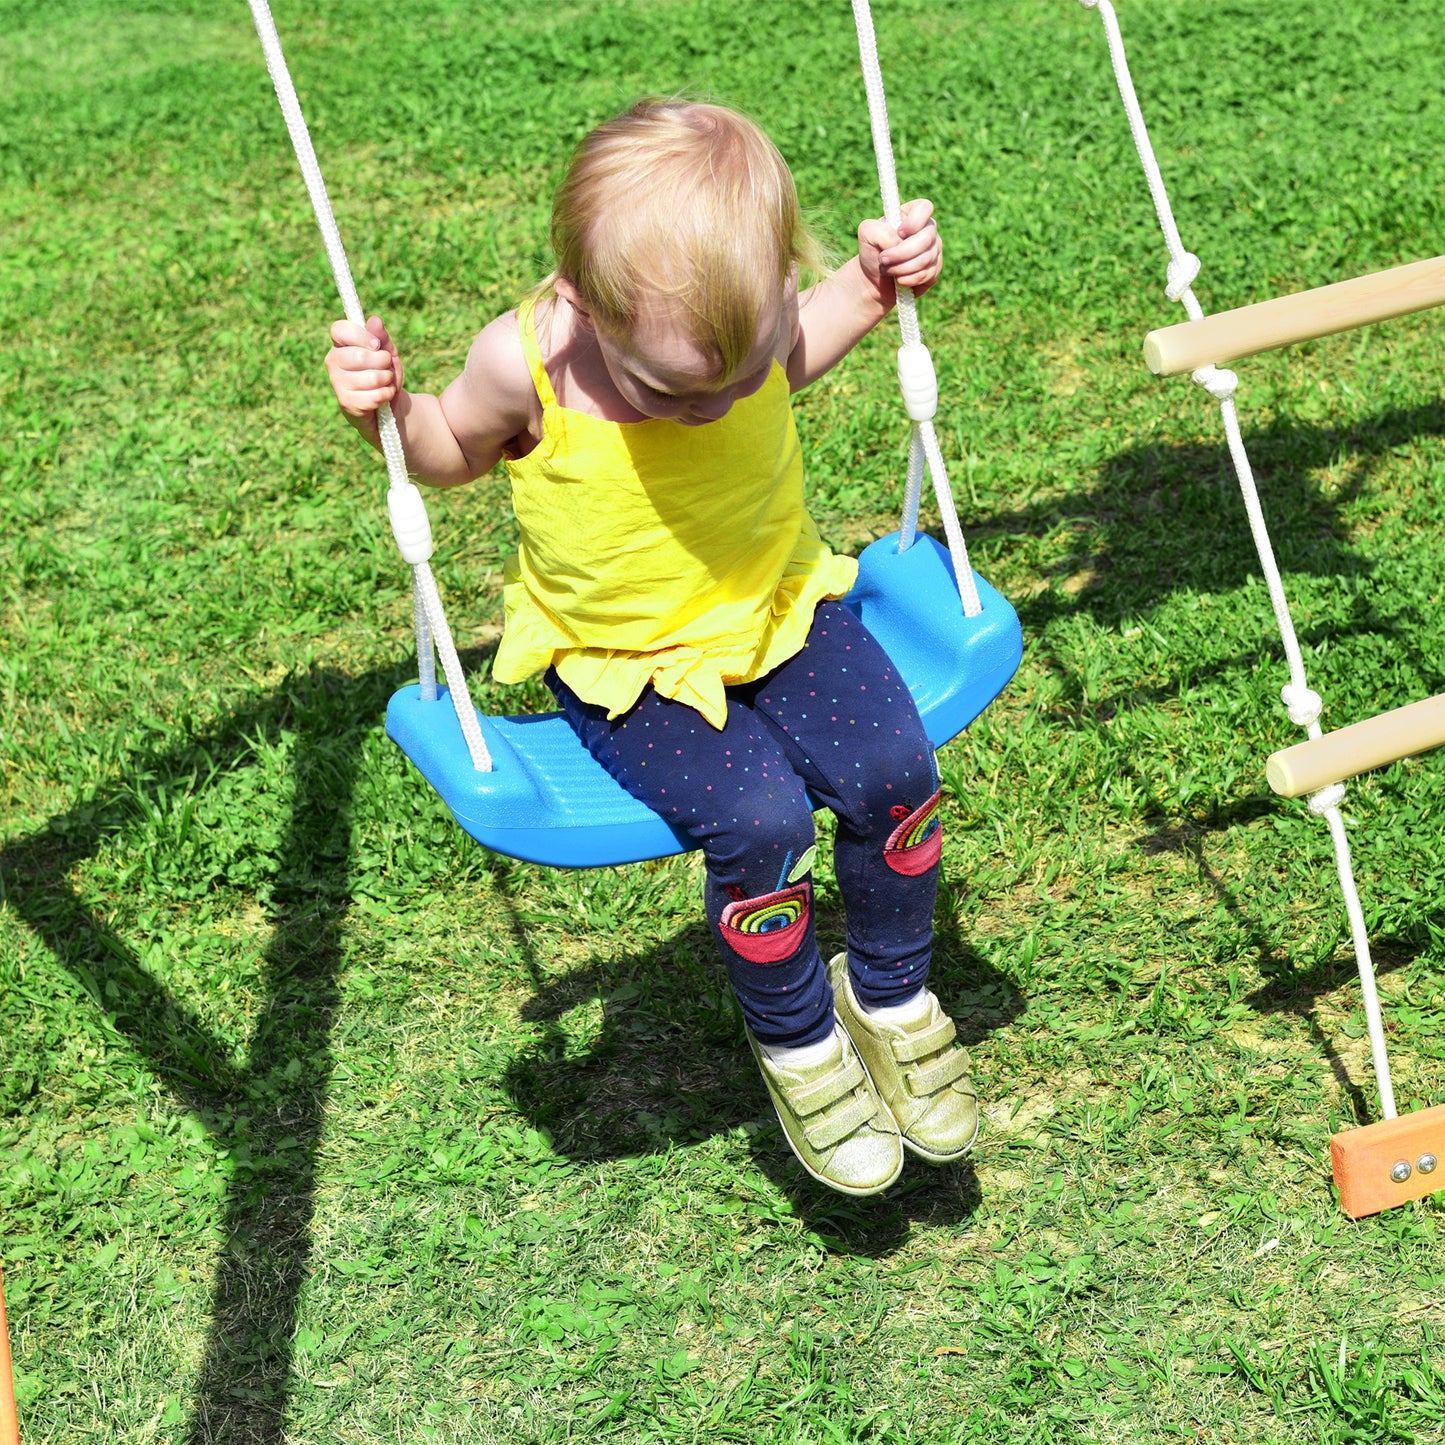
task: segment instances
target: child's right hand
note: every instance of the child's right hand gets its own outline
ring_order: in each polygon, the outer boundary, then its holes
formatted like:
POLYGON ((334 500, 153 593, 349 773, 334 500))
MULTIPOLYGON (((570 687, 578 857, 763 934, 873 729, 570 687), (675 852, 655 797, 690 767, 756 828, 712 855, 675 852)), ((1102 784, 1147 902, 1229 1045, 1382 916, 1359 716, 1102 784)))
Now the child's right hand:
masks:
POLYGON ((328 376, 342 411, 353 424, 367 436, 376 432, 375 414, 383 404, 392 402, 402 389, 402 363, 380 317, 372 316, 364 327, 346 320, 336 321, 331 330, 332 347, 324 360, 328 376))

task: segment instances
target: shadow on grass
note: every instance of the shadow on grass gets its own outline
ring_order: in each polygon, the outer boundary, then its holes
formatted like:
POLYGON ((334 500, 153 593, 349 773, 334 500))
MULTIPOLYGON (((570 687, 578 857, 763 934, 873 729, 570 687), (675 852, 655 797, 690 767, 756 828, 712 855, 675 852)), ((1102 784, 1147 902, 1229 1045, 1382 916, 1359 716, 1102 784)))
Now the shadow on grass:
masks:
MULTIPOLYGON (((207 1351, 196 1382, 189 1440, 276 1445, 284 1438, 299 1295, 309 1265, 317 1151, 329 1085, 341 939, 349 904, 349 816, 362 728, 380 715, 397 675, 386 669, 355 678, 317 669, 168 752, 130 759, 127 775, 0 852, 5 900, 72 974, 182 1106, 194 1111, 232 1163, 207 1351), (297 789, 270 905, 274 930, 266 961, 268 992, 242 1068, 232 1067, 232 1050, 145 969, 135 949, 81 898, 66 876, 107 842, 137 825, 138 806, 252 764, 254 736, 276 739, 284 730, 297 734, 297 789)), ((544 1048, 515 1061, 509 1081, 520 1104, 574 1157, 599 1158, 672 1145, 767 1118, 766 1095, 746 1052, 702 922, 617 969, 590 971, 540 989, 531 1017, 556 1019, 572 1000, 603 995, 607 1022, 596 1050, 559 1068, 544 1048), (644 1008, 633 976, 647 980, 652 1001, 644 1008)), ((1032 646, 1063 612, 1082 611, 1107 624, 1135 615, 1172 590, 1236 588, 1255 565, 1237 498, 1189 483, 1223 476, 1223 447, 1146 447, 1121 454, 1106 465, 1099 488, 991 519, 974 529, 987 542, 1073 524, 1098 536, 1088 558, 1094 578, 1073 597, 1049 593, 1019 607, 1032 646)), ((1333 502, 1321 499, 1310 473, 1346 458, 1340 501, 1357 495, 1382 452, 1421 435, 1445 433, 1445 406, 1382 413, 1347 433, 1280 422, 1249 438, 1285 567, 1330 576, 1360 575, 1369 569, 1338 537, 1333 502)), ((917 1220, 958 1220, 977 1207, 978 1186, 966 1165, 935 1172, 911 1164, 902 1184, 878 1201, 851 1201, 818 1189, 792 1166, 775 1128, 756 1132, 757 1158, 800 1214, 838 1248, 883 1253, 917 1220)), ((1023 1000, 952 932, 940 935, 935 982, 973 1043, 1023 1010, 1023 1000)), ((1300 991, 1292 984, 1261 1002, 1270 1007, 1300 991)), ((1438 664, 1421 657, 1419 667, 1438 677, 1438 664)))
POLYGON ((41 831, 0 852, 5 899, 78 981, 174 1097, 201 1120, 233 1169, 212 1300, 210 1339, 196 1384, 189 1440, 275 1445, 283 1436, 298 1298, 308 1268, 317 1153, 331 1069, 329 1041, 336 1013, 340 940, 348 906, 349 805, 360 748, 355 719, 375 715, 391 679, 378 673, 358 680, 322 670, 297 679, 218 729, 161 757, 137 759, 132 778, 89 797, 41 831), (231 1066, 232 1047, 211 1037, 205 1025, 146 971, 134 948, 81 900, 66 875, 136 821, 138 807, 196 779, 251 765, 256 737, 275 739, 284 729, 298 733, 296 788, 288 831, 280 846, 270 910, 273 930, 265 961, 267 993, 240 1069, 231 1066))
MULTIPOLYGON (((1049 498, 1024 510, 995 514, 971 526, 986 551, 1006 548, 1012 537, 1076 531, 1080 548, 1050 569, 1060 577, 1077 577, 1077 591, 1054 587, 1016 602, 1027 644, 1038 657, 1052 623, 1082 613, 1107 630, 1145 617, 1174 592, 1230 593, 1260 575, 1257 554, 1221 430, 1218 443, 1167 444, 1150 442, 1118 453, 1103 464, 1097 486, 1049 498)), ((1270 534, 1288 594, 1291 574, 1348 581, 1372 576, 1373 564, 1348 540, 1340 512, 1367 492, 1371 478, 1387 454, 1426 437, 1445 436, 1445 403, 1433 401, 1416 407, 1386 410, 1346 428, 1309 425, 1280 416, 1245 437, 1270 534), (1327 470, 1335 480, 1330 496, 1323 495, 1318 477, 1327 470)), ((1417 597, 1396 599, 1357 585, 1351 592, 1348 617, 1299 626, 1304 648, 1345 632, 1382 636, 1422 679, 1428 692, 1445 687, 1445 660, 1420 648, 1417 597)), ((1187 655, 1178 659, 1176 692, 1264 655, 1283 655, 1272 613, 1261 591, 1258 603, 1258 644, 1251 653, 1203 668, 1187 655)), ((1063 706, 1092 716, 1100 711, 1072 666, 1045 651, 1040 659, 1063 683, 1063 706)), ((1170 689, 1146 688, 1108 699, 1101 720, 1119 707, 1168 695, 1170 689)))
MULTIPOLYGON (((701 918, 655 950, 586 967, 560 979, 548 977, 519 926, 513 939, 532 972, 537 990, 521 1017, 544 1028, 539 1043, 510 1062, 502 1081, 517 1108, 570 1159, 587 1162, 666 1151, 739 1129, 747 1130, 756 1162, 799 1216, 841 1251, 881 1255, 905 1240, 912 1222, 957 1223, 976 1209, 980 1195, 969 1163, 937 1169, 910 1158, 902 1183, 877 1199, 851 1200, 815 1183, 797 1164, 784 1139, 751 1052, 711 933, 701 918), (585 1055, 569 1054, 569 1038, 559 1022, 571 1009, 600 999, 604 1022, 585 1055)), ((1023 1012, 1025 1001, 1011 983, 964 943, 955 925, 937 933, 931 984, 955 1017, 962 1042, 973 1047, 1023 1012)), ((842 942, 842 913, 825 905, 819 909, 819 935, 842 942)))
MULTIPOLYGON (((1179 443, 1149 442, 1118 453, 1102 465, 1098 486, 1050 499, 1026 511, 994 514, 973 529, 980 537, 1004 539, 1018 533, 1038 534, 1049 525, 1079 523, 1105 539, 1097 552, 1073 560, 1097 564, 1086 586, 1073 595, 1049 594, 1019 604, 1026 630, 1036 633, 1056 616, 1082 608, 1107 626, 1128 618, 1174 591, 1228 591, 1259 574, 1254 544, 1221 430, 1217 442, 1179 443)), ((1309 425, 1281 415, 1245 437, 1268 526, 1283 570, 1332 577, 1368 576, 1370 567, 1345 537, 1338 513, 1366 491, 1371 478, 1386 454, 1425 437, 1445 436, 1445 402, 1431 401, 1415 407, 1388 409, 1346 428, 1309 425), (1318 477, 1327 471, 1335 478, 1331 495, 1323 495, 1318 477)))
MULTIPOLYGON (((1216 900, 1241 927, 1255 954, 1257 970, 1267 982, 1244 998, 1259 1014, 1287 1013, 1303 1019, 1312 1041, 1327 1061, 1352 1118, 1362 1126, 1378 1118, 1372 1071, 1369 1089, 1352 1077, 1336 1046, 1336 1035, 1319 1017, 1319 1001, 1339 989, 1357 986, 1359 976, 1350 942, 1304 968, 1249 913, 1238 896, 1204 854, 1204 837, 1267 814, 1273 807, 1270 799, 1251 799, 1221 810, 1211 824, 1163 824, 1142 840, 1141 847, 1149 853, 1174 853, 1189 859, 1216 900)), ((1382 978, 1412 962, 1420 949, 1403 939, 1371 939, 1371 952, 1377 976, 1382 978)), ((1344 904, 1332 872, 1321 880, 1321 907, 1336 907, 1344 929, 1344 904)))
MULTIPOLYGON (((1147 615, 1173 592, 1231 592, 1260 575, 1257 553, 1221 429, 1217 443, 1178 446, 1151 443, 1120 453, 1105 463, 1099 486, 1025 513, 992 517, 982 530, 985 536, 1071 527, 1097 541, 1059 569, 1087 579, 1072 595, 1052 589, 1017 606, 1027 639, 1042 637, 1052 622, 1080 611, 1107 629, 1147 615)), ((1422 438, 1445 436, 1445 403, 1435 400, 1415 407, 1387 409, 1345 428, 1306 425, 1281 415, 1244 438, 1288 596, 1290 574, 1345 580, 1370 578, 1374 567, 1345 536, 1339 513, 1364 494, 1383 457, 1422 438), (1322 495, 1318 478, 1327 468, 1338 482, 1329 498, 1322 495)), ((1352 1077, 1318 1008, 1320 998, 1358 983, 1349 937, 1330 957, 1302 969, 1266 931, 1204 856, 1202 837, 1273 813, 1281 802, 1264 793, 1218 810, 1207 824, 1165 819, 1141 845, 1147 850, 1186 854, 1218 902, 1243 926, 1266 984, 1245 1000, 1262 1014, 1286 1012, 1304 1019, 1357 1123, 1377 1118, 1372 1072, 1364 1085, 1352 1077)), ((1421 697, 1445 689, 1445 658, 1421 646, 1418 596, 1394 599, 1371 588, 1355 587, 1346 618, 1298 628, 1303 649, 1345 633, 1380 639, 1419 681, 1421 697)), ((1188 692, 1195 681, 1227 676, 1265 654, 1278 655, 1280 683, 1288 679, 1275 621, 1260 590, 1258 649, 1202 667, 1181 656, 1174 686, 1137 688, 1091 703, 1081 679, 1057 658, 1043 658, 1064 682, 1062 712, 1102 723, 1123 707, 1188 692)), ((1418 955, 1420 945, 1403 937, 1371 940, 1377 973, 1383 978, 1418 955)), ((1337 910, 1344 929, 1344 906, 1331 870, 1321 882, 1320 905, 1337 910)))

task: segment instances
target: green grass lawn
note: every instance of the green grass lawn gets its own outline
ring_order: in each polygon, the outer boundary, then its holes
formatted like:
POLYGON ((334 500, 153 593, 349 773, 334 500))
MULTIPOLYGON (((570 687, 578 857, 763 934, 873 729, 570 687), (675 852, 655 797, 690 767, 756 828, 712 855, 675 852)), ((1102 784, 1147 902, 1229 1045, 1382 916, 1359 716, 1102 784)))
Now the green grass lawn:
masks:
MULTIPOLYGON (((1155 382, 1138 361, 1143 332, 1181 317, 1163 295, 1166 256, 1118 104, 1098 17, 1062 0, 876 0, 903 190, 937 201, 949 271, 922 309, 944 390, 941 432, 977 565, 1019 607, 1027 648, 1016 683, 942 758, 947 811, 934 986, 970 1043, 987 1125, 969 1164, 908 1171, 886 1197, 855 1202, 814 1187, 782 1142, 701 918, 696 859, 562 874, 487 855, 464 837, 383 736, 385 699, 413 674, 407 577, 384 522, 382 467, 336 416, 320 363, 337 303, 243 0, 0 0, 0 689, 0 1245, 27 1442, 373 1442, 1418 1441, 1445 1438, 1445 1234, 1438 1200, 1351 1224, 1334 1204, 1327 1136, 1376 1116, 1358 987, 1324 826, 1265 790, 1263 757, 1296 737, 1277 700, 1286 671, 1212 404, 1186 381, 1155 382)), ((469 0, 283 3, 276 15, 366 304, 400 337, 414 386, 445 385, 474 333, 544 271, 547 198, 571 143, 639 93, 689 89, 748 108, 776 136, 823 236, 838 249, 878 203, 849 8, 839 0, 653 0, 537 6, 469 0)), ((1122 0, 1121 20, 1203 304, 1209 311, 1438 253, 1445 214, 1437 0, 1122 0)), ((1445 689, 1445 331, 1428 313, 1241 364, 1240 410, 1313 682, 1333 727, 1445 689)), ((1421 757, 1352 784, 1345 809, 1378 962, 1401 1111, 1445 1100, 1445 758, 1421 757)), ((884 330, 798 403, 820 528, 851 549, 895 525, 906 437, 884 330)), ((491 685, 500 567, 514 536, 502 479, 432 501, 443 594, 484 710, 541 707, 543 690, 491 685)), ((842 938, 838 900, 822 872, 823 944, 842 938)))

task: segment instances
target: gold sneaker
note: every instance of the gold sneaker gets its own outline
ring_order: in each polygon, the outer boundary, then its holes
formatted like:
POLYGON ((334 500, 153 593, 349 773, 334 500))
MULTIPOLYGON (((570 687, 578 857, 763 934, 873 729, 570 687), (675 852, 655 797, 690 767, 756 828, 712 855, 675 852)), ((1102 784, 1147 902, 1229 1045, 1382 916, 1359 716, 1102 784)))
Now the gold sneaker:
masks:
POLYGON ((846 954, 838 954, 829 965, 837 1017, 857 1049, 885 1105, 897 1123, 904 1147, 925 1160, 941 1164, 961 1158, 973 1146, 979 1129, 978 1097, 968 1078, 968 1056, 955 1042, 957 1029, 930 991, 927 995, 928 1012, 908 1026, 876 1020, 864 1010, 853 995, 846 954))
POLYGON ((821 1063, 805 1068, 791 1067, 771 1061, 750 1031, 746 1033, 789 1145, 806 1171, 816 1180, 846 1195, 865 1196, 879 1193, 895 1182, 902 1170, 904 1156, 898 1128, 878 1094, 846 1032, 835 1024, 832 1052, 821 1063))

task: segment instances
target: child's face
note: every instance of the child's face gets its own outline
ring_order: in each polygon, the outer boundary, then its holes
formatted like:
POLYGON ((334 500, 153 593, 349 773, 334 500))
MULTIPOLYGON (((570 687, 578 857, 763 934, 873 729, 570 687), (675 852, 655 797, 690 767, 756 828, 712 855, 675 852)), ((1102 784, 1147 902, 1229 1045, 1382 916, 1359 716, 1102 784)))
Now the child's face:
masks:
POLYGON ((711 377, 711 360, 679 325, 660 308, 647 310, 627 334, 610 333, 597 328, 596 337, 609 376, 626 402, 645 417, 672 420, 691 426, 703 425, 724 417, 735 402, 755 393, 766 381, 777 353, 783 317, 782 298, 764 315, 752 351, 736 373, 720 386, 711 377))

